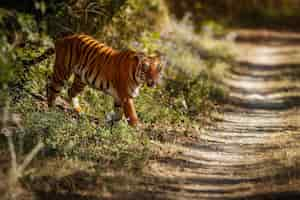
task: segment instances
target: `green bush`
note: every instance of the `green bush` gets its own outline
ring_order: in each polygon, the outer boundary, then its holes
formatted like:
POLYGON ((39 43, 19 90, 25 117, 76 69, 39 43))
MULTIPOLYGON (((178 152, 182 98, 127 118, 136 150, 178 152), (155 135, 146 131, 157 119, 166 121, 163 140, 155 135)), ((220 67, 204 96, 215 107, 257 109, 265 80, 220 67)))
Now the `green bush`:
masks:
POLYGON ((145 34, 157 32, 167 19, 167 11, 164 5, 162 0, 147 0, 143 1, 137 0, 129 0, 121 6, 119 11, 112 17, 111 21, 104 26, 102 31, 98 31, 96 34, 96 37, 104 41, 112 46, 116 48, 126 48, 130 47, 135 49, 137 42, 141 41, 141 37, 145 34))
POLYGON ((166 83, 165 90, 169 96, 170 102, 167 104, 171 105, 192 119, 201 113, 206 112, 212 109, 211 102, 212 100, 216 102, 221 101, 226 97, 222 89, 217 87, 211 81, 206 73, 203 72, 199 74, 192 76, 182 73, 178 73, 176 79, 171 80, 167 80, 166 83))

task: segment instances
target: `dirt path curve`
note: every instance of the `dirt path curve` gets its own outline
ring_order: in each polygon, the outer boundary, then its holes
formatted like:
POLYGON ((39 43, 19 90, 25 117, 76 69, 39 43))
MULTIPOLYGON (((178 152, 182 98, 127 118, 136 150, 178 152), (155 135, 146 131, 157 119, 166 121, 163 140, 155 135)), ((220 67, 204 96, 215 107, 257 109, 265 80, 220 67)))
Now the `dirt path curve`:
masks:
POLYGON ((238 54, 237 59, 241 65, 233 67, 225 73, 223 82, 230 92, 230 103, 224 106, 222 115, 216 113, 214 126, 208 128, 200 135, 199 142, 181 145, 182 155, 168 162, 162 162, 153 167, 153 175, 158 179, 152 183, 156 186, 153 192, 157 192, 153 199, 207 199, 211 200, 242 199, 300 199, 300 110, 298 106, 300 102, 300 35, 295 34, 268 32, 258 33, 241 32, 237 42, 238 54))

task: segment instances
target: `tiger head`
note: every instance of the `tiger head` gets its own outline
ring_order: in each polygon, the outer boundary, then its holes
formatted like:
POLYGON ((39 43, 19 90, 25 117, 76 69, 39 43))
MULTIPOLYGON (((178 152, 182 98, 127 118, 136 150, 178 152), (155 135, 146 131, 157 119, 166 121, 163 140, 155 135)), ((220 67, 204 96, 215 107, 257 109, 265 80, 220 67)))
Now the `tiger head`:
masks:
POLYGON ((163 65, 162 62, 161 56, 145 56, 144 53, 141 57, 140 55, 140 63, 142 75, 142 78, 141 78, 148 87, 154 87, 159 83, 162 72, 163 65))

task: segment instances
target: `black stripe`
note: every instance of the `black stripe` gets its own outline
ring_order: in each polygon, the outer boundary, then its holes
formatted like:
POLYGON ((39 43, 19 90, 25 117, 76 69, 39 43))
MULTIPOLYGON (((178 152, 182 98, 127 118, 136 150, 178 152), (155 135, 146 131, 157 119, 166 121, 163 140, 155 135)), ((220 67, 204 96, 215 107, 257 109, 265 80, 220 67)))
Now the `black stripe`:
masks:
POLYGON ((59 93, 61 91, 56 90, 53 86, 52 86, 48 87, 48 88, 55 93, 59 93))
POLYGON ((90 51, 90 56, 89 56, 87 61, 88 63, 89 61, 91 66, 93 62, 94 64, 94 61, 95 59, 96 61, 97 56, 98 52, 97 53, 98 49, 96 44, 95 48, 94 46, 91 52, 90 51), (94 60, 92 60, 92 63, 91 60, 93 57, 94 59, 94 60), (94 56, 95 54, 96 56, 94 56))
MULTIPOLYGON (((88 73, 88 76, 89 78, 92 74, 95 68, 96 67, 98 66, 94 66, 92 65, 93 63, 92 61, 91 65, 90 63, 88 67, 92 68, 91 69, 88 73)), ((97 58, 93 59, 96 60, 96 59, 97 58)), ((92 53, 92 52, 91 51, 91 53, 92 53)), ((93 53, 94 53, 94 52, 93 51, 93 53)), ((88 58, 88 60, 89 60, 89 59, 88 58)))
POLYGON ((81 73, 85 65, 82 64, 81 66, 79 61, 79 65, 80 65, 78 68, 78 72, 81 73))
POLYGON ((94 70, 94 68, 91 69, 91 70, 87 72, 87 77, 89 78, 92 74, 94 70))
MULTIPOLYGON (((102 70, 103 66, 97 66, 98 68, 98 70, 95 77, 94 78, 93 82, 92 80, 92 85, 97 86, 95 85, 96 83, 97 77, 99 76, 102 70)), ((105 54, 105 51, 100 54, 99 53, 100 60, 101 58, 101 57, 104 53, 104 56, 108 56, 105 54)), ((91 65, 95 64, 93 63, 96 62, 97 58, 95 58, 90 65, 91 65)), ((103 90, 103 87, 102 82, 101 80, 100 85, 101 90, 103 90)), ((100 51, 103 47, 107 47, 104 45, 103 45, 99 48, 100 51)), ((103 64, 104 66, 104 63, 103 64)))
POLYGON ((121 106, 121 104, 119 103, 114 102, 114 108, 120 108, 121 106))
POLYGON ((88 76, 88 70, 87 70, 84 77, 86 83, 88 83, 88 79, 87 74, 88 76))
POLYGON ((128 57, 129 55, 130 57, 130 51, 125 51, 123 56, 120 60, 119 63, 119 66, 125 58, 125 61, 128 57))
POLYGON ((79 59, 78 64, 80 65, 81 63, 81 66, 79 66, 78 70, 81 74, 81 72, 83 69, 85 65, 83 65, 85 64, 80 62, 84 57, 84 53, 86 49, 89 45, 88 46, 89 42, 93 42, 93 40, 90 40, 88 37, 87 41, 83 40, 87 38, 86 37, 82 37, 84 38, 80 38, 80 42, 79 47, 85 46, 82 48, 84 49, 79 48, 79 59))
MULTIPOLYGON (((82 51, 80 52, 79 61, 78 63, 82 65, 80 66, 79 67, 78 71, 81 72, 85 66, 85 63, 83 62, 79 62, 84 60, 84 57, 85 53, 83 53, 87 50, 86 49, 89 45, 90 44, 86 44, 86 45, 82 51)), ((92 40, 91 42, 93 42, 92 40)))
POLYGON ((80 45, 84 47, 83 48, 81 54, 83 52, 84 53, 87 47, 88 48, 90 44, 90 43, 94 42, 94 40, 90 38, 86 39, 87 38, 83 38, 81 41, 82 44, 80 45))
POLYGON ((96 75, 91 84, 93 86, 97 86, 95 85, 97 78, 97 77, 96 75))
POLYGON ((70 55, 68 65, 69 68, 71 68, 72 56, 72 52, 73 44, 71 41, 70 46, 70 55))
POLYGON ((104 51, 103 55, 104 54, 103 62, 103 66, 101 67, 104 67, 106 63, 110 56, 109 53, 105 53, 104 51))
POLYGON ((89 64, 92 65, 96 62, 97 58, 96 58, 89 64))
MULTIPOLYGON (((97 79, 97 78, 99 75, 101 71, 101 69, 102 68, 98 67, 98 71, 96 73, 96 77, 95 75, 94 79, 91 84, 92 84, 94 87, 97 79)), ((92 65, 96 60, 96 59, 90 64, 92 65)))
POLYGON ((93 68, 89 69, 89 66, 85 66, 87 67, 87 70, 85 74, 85 78, 87 82, 87 84, 88 82, 89 84, 88 79, 90 76, 93 70, 93 68))
POLYGON ((95 48, 99 49, 97 50, 100 50, 104 47, 106 47, 106 45, 102 43, 99 43, 97 44, 101 46, 95 48))
MULTIPOLYGON (((85 45, 81 52, 80 51, 81 56, 80 57, 82 56, 82 60, 83 59, 85 58, 83 57, 85 54, 86 49, 90 46, 90 44, 94 42, 94 40, 89 40, 86 42, 83 41, 84 44, 82 45, 85 45)), ((84 62, 83 63, 84 65, 84 62)))
POLYGON ((99 57, 101 57, 102 54, 105 54, 105 51, 103 51, 101 52, 102 49, 108 47, 105 45, 101 45, 103 46, 99 47, 99 51, 100 51, 99 57))
POLYGON ((138 69, 136 67, 136 71, 132 71, 133 74, 132 75, 134 80, 137 85, 138 83, 138 81, 136 79, 135 73, 136 74, 138 69))
MULTIPOLYGON (((82 69, 83 71, 84 66, 87 67, 89 67, 85 65, 88 63, 86 63, 88 59, 87 60, 88 56, 88 55, 93 48, 89 49, 89 50, 86 55, 87 56, 82 58, 83 63, 82 61, 82 66, 79 67, 79 73, 82 69)), ((96 42, 97 45, 97 41, 93 40, 91 42, 87 44, 87 47, 90 47, 90 45, 92 42, 96 42)), ((81 51, 81 56, 84 56, 84 52, 86 51, 86 47, 85 49, 82 53, 81 51)))
MULTIPOLYGON (((96 86, 95 85, 95 81, 96 83, 97 78, 100 74, 102 70, 100 70, 104 67, 102 66, 98 66, 98 68, 99 68, 95 77, 93 81, 92 80, 92 85, 96 86)), ((106 59, 107 55, 105 52, 106 51, 102 52, 99 56, 101 60, 101 56, 103 55, 106 57, 104 57, 104 61, 106 59)), ((95 58, 90 65, 94 64, 95 61, 96 63, 97 58, 95 58)), ((103 49, 102 48, 107 46, 104 45, 99 49, 103 49)), ((100 86, 103 91, 103 85, 100 86)), ((103 66, 105 63, 106 62, 103 62, 103 66)), ((103 82, 99 83, 102 84, 102 83, 103 82)))
POLYGON ((86 50, 87 50, 94 41, 95 40, 89 40, 86 42, 84 42, 83 46, 84 44, 84 46, 81 52, 82 55, 85 55, 86 50))
POLYGON ((125 53, 121 52, 120 51, 117 59, 119 60, 116 60, 120 62, 115 62, 115 66, 119 66, 121 62, 121 61, 125 55, 125 53))
POLYGON ((92 44, 91 44, 90 48, 86 54, 86 55, 85 59, 83 63, 86 64, 87 64, 88 59, 89 61, 89 56, 91 52, 95 49, 96 49, 95 46, 99 43, 97 41, 93 41, 96 43, 92 44))
POLYGON ((79 58, 80 54, 81 40, 78 39, 74 42, 77 42, 74 44, 76 44, 74 48, 75 53, 77 59, 80 59, 78 58, 77 57, 78 56, 79 58))
MULTIPOLYGON (((114 50, 110 48, 103 44, 104 45, 100 44, 103 45, 98 49, 101 50, 101 49, 106 47, 108 48, 99 54, 100 59, 104 60, 101 62, 103 66, 98 66, 99 68, 95 77, 94 78, 93 82, 92 80, 92 85, 94 85, 95 87, 96 81, 102 70, 105 66, 111 56, 111 54, 113 51, 114 50), (107 51, 111 51, 109 52, 107 54, 107 51)), ((103 79, 100 83, 100 89, 103 90, 103 79)), ((106 89, 109 88, 109 84, 107 81, 106 86, 107 86, 106 89)), ((91 66, 96 60, 96 59, 90 64, 91 66)))

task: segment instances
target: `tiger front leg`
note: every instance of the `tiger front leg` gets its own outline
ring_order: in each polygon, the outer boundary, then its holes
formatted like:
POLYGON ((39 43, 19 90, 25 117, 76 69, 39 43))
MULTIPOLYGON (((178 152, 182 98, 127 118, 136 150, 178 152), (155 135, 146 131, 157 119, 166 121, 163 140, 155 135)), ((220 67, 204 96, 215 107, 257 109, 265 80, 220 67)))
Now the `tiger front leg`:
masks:
POLYGON ((49 81, 51 82, 47 84, 46 92, 47 94, 47 99, 48 107, 51 107, 55 105, 55 101, 63 86, 63 81, 55 81, 55 78, 52 77, 52 80, 49 81))
POLYGON ((75 77, 73 83, 71 87, 68 91, 69 101, 72 105, 74 109, 77 113, 81 113, 82 111, 77 95, 83 91, 86 85, 86 84, 82 82, 79 76, 75 75, 75 77))
POLYGON ((125 116, 127 120, 130 125, 135 127, 136 126, 138 125, 138 119, 134 105, 133 99, 131 98, 129 98, 125 100, 122 103, 123 108, 125 115, 125 116))

